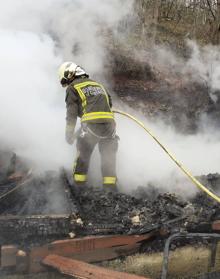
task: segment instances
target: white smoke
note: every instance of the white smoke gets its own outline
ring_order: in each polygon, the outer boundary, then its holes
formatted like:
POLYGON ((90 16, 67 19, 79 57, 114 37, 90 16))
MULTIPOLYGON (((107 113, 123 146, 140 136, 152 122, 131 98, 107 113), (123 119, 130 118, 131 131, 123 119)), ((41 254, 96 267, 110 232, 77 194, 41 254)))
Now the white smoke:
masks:
POLYGON ((0 68, 1 84, 0 99, 0 140, 2 144, 13 147, 15 152, 33 160, 37 169, 51 169, 64 165, 72 165, 73 155, 72 147, 68 147, 64 140, 65 114, 65 91, 59 85, 57 74, 58 67, 64 60, 71 60, 82 65, 93 75, 104 71, 105 42, 105 31, 115 29, 118 23, 127 13, 131 7, 132 1, 126 1, 126 6, 121 10, 122 1, 113 0, 95 0, 91 1, 81 0, 40 0, 35 2, 27 0, 10 0, 2 2, 0 13, 0 41, 1 47, 0 58, 1 62, 0 68))
POLYGON ((194 42, 189 40, 188 44, 192 51, 191 57, 188 61, 184 69, 187 72, 189 68, 191 70, 191 74, 194 79, 195 80, 199 80, 199 79, 206 83, 206 84, 209 89, 210 96, 215 100, 215 95, 212 94, 216 90, 220 90, 220 46, 216 46, 208 45, 204 47, 200 47, 194 42))
MULTIPOLYGON (((149 183, 167 191, 176 192, 185 196, 190 196, 196 192, 196 188, 193 184, 153 139, 150 135, 146 133, 143 129, 122 116, 118 116, 119 123, 118 128, 118 132, 121 137, 119 153, 118 172, 119 180, 122 184, 124 191, 129 191, 138 186, 142 186, 146 187, 149 183)), ((138 113, 130 109, 128 112, 142 121, 145 125, 180 163, 195 176, 211 173, 220 172, 220 164, 219 166, 220 153, 216 151, 220 149, 220 132, 211 127, 206 129, 205 133, 203 132, 192 135, 186 135, 178 134, 172 127, 168 127, 163 123, 159 121, 154 123, 148 121, 138 113)))
MULTIPOLYGON (((152 138, 134 124, 130 123, 128 119, 120 120, 119 133, 122 135, 119 162, 119 176, 124 185, 131 189, 133 185, 147 186, 147 184, 151 183, 167 190, 177 192, 189 196, 197 190, 194 185, 167 155, 152 138)), ((191 51, 190 57, 185 59, 176 55, 169 49, 162 46, 155 46, 153 50, 149 51, 136 51, 135 56, 140 60, 151 64, 152 67, 162 74, 162 78, 167 79, 170 83, 179 82, 186 83, 191 81, 200 83, 207 86, 211 98, 215 101, 217 96, 212 93, 220 89, 220 47, 208 45, 204 47, 199 47, 194 41, 188 41, 188 46, 191 51)), ((220 167, 219 163, 220 157, 220 153, 216 152, 220 147, 220 131, 211 125, 211 122, 204 116, 201 118, 200 131, 193 135, 186 135, 180 134, 170 126, 169 127, 159 120, 153 123, 144 119, 142 115, 130 109, 128 112, 140 119, 152 130, 161 142, 163 144, 170 149, 175 158, 181 162, 193 175, 197 175, 220 172, 220 167)), ((179 99, 180 104, 182 99, 179 99)))
POLYGON ((32 32, 40 36, 44 34, 54 39, 54 44, 57 48, 57 54, 61 55, 62 59, 66 60, 71 59, 76 59, 75 62, 80 63, 90 72, 93 74, 97 72, 103 71, 103 65, 105 53, 105 37, 107 30, 114 31, 117 27, 118 22, 129 12, 132 6, 133 0, 103 0, 93 0, 89 1, 83 0, 42 0, 32 3, 28 0, 10 0, 3 3, 1 10, 0 27, 10 32, 19 31, 27 31, 32 32), (76 52, 74 56, 74 51, 76 52))
POLYGON ((210 96, 213 98, 214 97, 213 92, 216 90, 220 90, 220 45, 215 46, 213 45, 199 46, 196 42, 191 40, 187 40, 186 44, 188 48, 189 58, 184 58, 175 54, 172 50, 167 47, 160 45, 155 46, 153 50, 151 50, 150 61, 149 58, 149 52, 144 51, 142 52, 137 51, 135 54, 138 59, 145 60, 153 66, 157 68, 159 72, 163 73, 168 79, 175 78, 181 75, 182 82, 187 81, 195 81, 199 83, 204 84, 208 87, 210 96))
MULTIPOLYGON (((60 166, 71 166, 75 149, 67 145, 64 140, 65 114, 65 93, 58 83, 57 74, 57 68, 63 60, 72 60, 81 65, 93 76, 102 74, 105 70, 106 38, 108 31, 115 31, 120 20, 131 11, 133 0, 40 0, 36 1, 22 0, 8 0, 1 3, 0 18, 0 43, 1 47, 0 58, 0 83, 1 87, 0 96, 0 142, 13 148, 17 154, 27 157, 33 161, 37 169, 54 169, 60 166)), ((118 157, 118 170, 119 182, 123 189, 130 189, 139 185, 146 186, 148 182, 155 181, 171 190, 188 193, 194 190, 193 186, 184 179, 177 167, 157 145, 141 129, 127 119, 117 117, 118 123, 118 133, 120 137, 118 157)), ((135 111, 130 112, 135 115, 146 123, 159 137, 193 173, 197 175, 210 172, 220 172, 220 153, 215 151, 219 149, 219 131, 191 136, 179 136, 175 131, 161 123, 150 123, 135 111)), ((203 53, 193 45, 194 51, 192 57, 188 62, 188 68, 192 68, 196 79, 200 76, 208 82, 211 82, 211 88, 220 88, 219 75, 220 68, 218 48, 215 49, 215 56, 207 47, 208 61, 212 58, 212 75, 207 74, 207 60, 203 58, 203 53)), ((171 53, 160 49, 154 57, 163 66, 170 66, 174 72, 188 72, 182 59, 178 58, 171 53)), ((91 166, 92 171, 100 176, 95 158, 93 158, 91 166)))
POLYGON ((44 167, 51 163, 53 168, 58 163, 63 152, 62 148, 56 148, 63 146, 65 148, 63 137, 63 128, 65 115, 61 105, 63 101, 64 97, 58 89, 55 70, 61 59, 54 55, 54 43, 48 36, 44 35, 39 36, 33 33, 21 31, 15 33, 3 30, 0 31, 1 49, 0 58, 2 62, 0 66, 1 79, 0 106, 0 138, 2 143, 7 143, 9 147, 13 147, 18 154, 38 161, 38 166, 44 167))

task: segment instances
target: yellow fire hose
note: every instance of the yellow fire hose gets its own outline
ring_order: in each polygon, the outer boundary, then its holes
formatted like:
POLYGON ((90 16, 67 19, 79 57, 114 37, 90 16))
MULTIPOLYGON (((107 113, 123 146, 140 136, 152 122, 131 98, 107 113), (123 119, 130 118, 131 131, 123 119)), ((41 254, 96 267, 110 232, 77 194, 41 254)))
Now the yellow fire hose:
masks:
POLYGON ((189 178, 197 187, 208 195, 216 201, 220 203, 220 197, 216 195, 209 190, 203 185, 186 169, 175 157, 157 138, 148 128, 146 128, 144 124, 140 121, 131 115, 122 111, 117 110, 113 110, 113 112, 118 114, 123 115, 131 119, 144 129, 160 146, 168 155, 177 165, 189 178))

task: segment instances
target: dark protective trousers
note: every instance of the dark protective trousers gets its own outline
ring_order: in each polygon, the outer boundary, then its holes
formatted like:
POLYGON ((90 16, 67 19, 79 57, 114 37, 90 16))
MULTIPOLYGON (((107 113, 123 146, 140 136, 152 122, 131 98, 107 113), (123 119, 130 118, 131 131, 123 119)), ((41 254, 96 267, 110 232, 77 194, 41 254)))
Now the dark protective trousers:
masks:
POLYGON ((97 124, 91 124, 83 126, 79 135, 77 139, 77 157, 75 161, 74 169, 73 174, 74 180, 76 184, 84 184, 87 180, 87 174, 89 166, 90 159, 93 151, 97 143, 101 157, 101 168, 103 179, 103 185, 107 186, 107 185, 111 186, 116 185, 116 155, 118 147, 118 138, 115 134, 115 123, 99 123, 97 124))

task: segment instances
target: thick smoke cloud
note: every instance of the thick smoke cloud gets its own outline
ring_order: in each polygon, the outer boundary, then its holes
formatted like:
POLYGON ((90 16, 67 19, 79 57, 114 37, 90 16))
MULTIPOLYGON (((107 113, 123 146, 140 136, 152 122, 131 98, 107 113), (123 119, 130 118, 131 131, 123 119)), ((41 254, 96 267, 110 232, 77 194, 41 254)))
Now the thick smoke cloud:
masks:
POLYGON ((0 136, 1 144, 14 148, 18 154, 32 159, 35 164, 36 169, 51 169, 64 165, 72 165, 73 155, 72 148, 67 146, 64 141, 65 111, 65 92, 59 85, 57 74, 58 67, 64 60, 72 60, 86 68, 88 72, 94 75, 102 73, 105 53, 104 43, 105 45, 104 30, 114 29, 120 20, 130 9, 132 1, 126 1, 126 8, 120 9, 123 1, 111 0, 102 1, 98 0, 89 1, 83 0, 42 0, 35 2, 27 0, 9 0, 2 3, 0 14, 0 38, 1 50, 0 57, 1 61, 0 72, 1 77, 0 110, 0 136))
MULTIPOLYGON (((129 191, 138 186, 142 186, 155 185, 163 191, 175 192, 183 195, 187 197, 198 191, 190 180, 182 173, 176 165, 150 136, 145 133, 140 127, 126 119, 119 119, 118 131, 121 136, 120 144, 118 168, 119 176, 124 191, 129 191)), ((159 120, 153 123, 148 121, 140 114, 133 110, 124 108, 131 114, 135 116, 143 122, 159 139, 178 160, 195 176, 211 173, 220 172, 219 159, 220 161, 220 153, 216 151, 220 149, 220 132, 213 127, 207 125, 205 131, 192 135, 188 135, 178 134, 172 127, 168 127, 159 120)))
MULTIPOLYGON (((64 102, 65 92, 58 84, 57 75, 57 69, 60 63, 65 60, 72 60, 81 65, 93 76, 98 76, 103 79, 102 74, 105 70, 105 48, 107 31, 115 32, 120 21, 125 15, 132 11, 132 1, 106 0, 41 0, 37 1, 21 0, 9 0, 2 3, 0 13, 0 41, 1 47, 0 62, 0 142, 5 146, 13 147, 15 152, 32 160, 37 170, 55 169, 61 166, 71 167, 75 150, 64 142, 65 108, 64 102)), ((187 194, 194 192, 193 186, 184 177, 177 168, 153 141, 139 127, 118 115, 118 133, 120 137, 118 159, 118 170, 119 182, 124 190, 130 190, 138 185, 146 186, 152 181, 162 187, 187 194)), ((219 148, 219 131, 214 131, 188 136, 178 135, 171 127, 167 127, 159 121, 155 123, 150 123, 139 114, 131 110, 129 112, 144 121, 161 139, 193 173, 197 175, 210 172, 220 172, 220 153, 216 152, 219 148)), ((192 58, 188 60, 187 68, 184 61, 170 52, 161 48, 155 49, 152 55, 155 62, 177 73, 187 73, 189 68, 193 70, 195 80, 199 76, 211 83, 211 88, 219 88, 219 55, 211 53, 209 48, 205 49, 208 59, 212 58, 212 79, 207 73, 206 61, 196 45, 192 45, 193 51, 192 58)), ((92 160, 91 176, 98 178, 101 183, 100 167, 95 155, 92 160)), ((97 178, 92 182, 97 186, 97 178)), ((127 106, 122 109, 128 110, 127 106)))
MULTIPOLYGON (((127 154, 125 149, 126 139, 121 146, 122 155, 120 158, 121 169, 124 169, 123 174, 130 173, 127 177, 126 185, 145 185, 151 183, 167 190, 177 192, 189 196, 195 193, 196 189, 189 180, 157 145, 145 133, 145 136, 135 125, 131 128, 133 135, 129 139, 132 147, 127 154), (122 165, 124 160, 131 163, 122 165), (134 172, 138 175, 129 175, 134 172)), ((199 47, 196 42, 188 40, 187 42, 189 54, 188 58, 181 57, 162 45, 157 45, 151 50, 134 51, 136 58, 149 64, 158 72, 163 74, 164 79, 167 79, 171 83, 179 80, 183 83, 192 82, 203 84, 213 101, 217 100, 220 88, 220 47, 210 45, 199 47)), ((169 147, 178 160, 191 171, 192 174, 197 175, 220 172, 219 161, 220 155, 217 151, 220 147, 220 132, 204 114, 198 124, 200 128, 196 135, 185 135, 179 134, 170 127, 165 126, 158 118, 157 123, 151 123, 145 119, 142 119, 146 126, 152 129, 164 145, 169 147)), ((140 119, 143 117, 130 109, 131 114, 135 115, 140 119)), ((128 127, 129 124, 124 120, 124 127, 128 127)), ((125 128, 121 127, 119 128, 125 130, 122 133, 126 134, 125 128)), ((182 99, 179 99, 180 104, 182 99)))
MULTIPOLYGON (((121 178, 124 182, 127 178, 125 185, 146 185, 150 183, 154 185, 158 185, 161 189, 177 192, 189 196, 197 190, 192 183, 178 168, 154 141, 135 125, 131 126, 126 120, 123 120, 124 125, 120 125, 121 134, 126 134, 127 127, 131 127, 129 141, 131 148, 126 153, 126 138, 122 137, 119 160, 120 170, 123 169, 121 178), (130 164, 123 164, 124 161, 130 164)), ((151 65, 157 71, 163 74, 164 78, 170 82, 180 80, 184 83, 191 82, 197 82, 202 84, 207 88, 211 98, 215 101, 220 89, 220 63, 219 46, 209 46, 200 47, 193 41, 187 41, 190 56, 186 59, 177 55, 169 49, 160 45, 155 45, 154 49, 149 52, 144 50, 135 52, 135 56, 141 61, 145 61, 151 65)), ((153 123, 148 121, 135 111, 129 110, 131 114, 135 115, 145 123, 147 127, 152 129, 164 145, 170 149, 177 159, 195 175, 199 175, 211 173, 220 172, 219 162, 220 158, 220 153, 216 152, 220 147, 220 132, 209 120, 206 115, 202 116, 198 125, 200 128, 197 134, 191 135, 178 134, 171 126, 167 127, 159 120, 153 123)), ((182 99, 179 99, 180 104, 182 99)))
POLYGON ((64 113, 62 107, 58 104, 63 102, 63 97, 58 90, 56 76, 54 72, 61 59, 54 55, 54 43, 48 36, 44 35, 39 36, 33 33, 21 31, 15 33, 3 30, 0 31, 1 49, 0 58, 2 62, 0 66, 1 79, 0 104, 0 138, 2 142, 10 147, 15 148, 15 152, 36 161, 39 167, 44 167, 49 164, 53 167, 55 166, 63 152, 61 148, 56 149, 56 147, 61 147, 65 148, 63 137, 64 113))

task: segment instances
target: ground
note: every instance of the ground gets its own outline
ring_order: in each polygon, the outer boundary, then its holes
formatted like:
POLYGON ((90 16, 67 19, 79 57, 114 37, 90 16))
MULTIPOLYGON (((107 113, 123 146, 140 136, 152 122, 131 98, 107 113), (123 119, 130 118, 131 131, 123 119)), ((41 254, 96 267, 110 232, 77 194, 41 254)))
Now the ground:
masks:
POLYGON ((161 118, 166 123, 175 127, 179 132, 190 133, 195 133, 198 127, 199 121, 202 115, 207 114, 214 120, 218 118, 219 112, 219 103, 213 101, 209 94, 209 90, 204 82, 202 82, 187 80, 180 75, 172 75, 157 64, 157 68, 149 62, 143 61, 145 62, 140 61, 132 55, 132 52, 120 52, 113 51, 112 60, 113 90, 122 102, 127 104, 133 109, 137 109, 149 119, 161 118))

